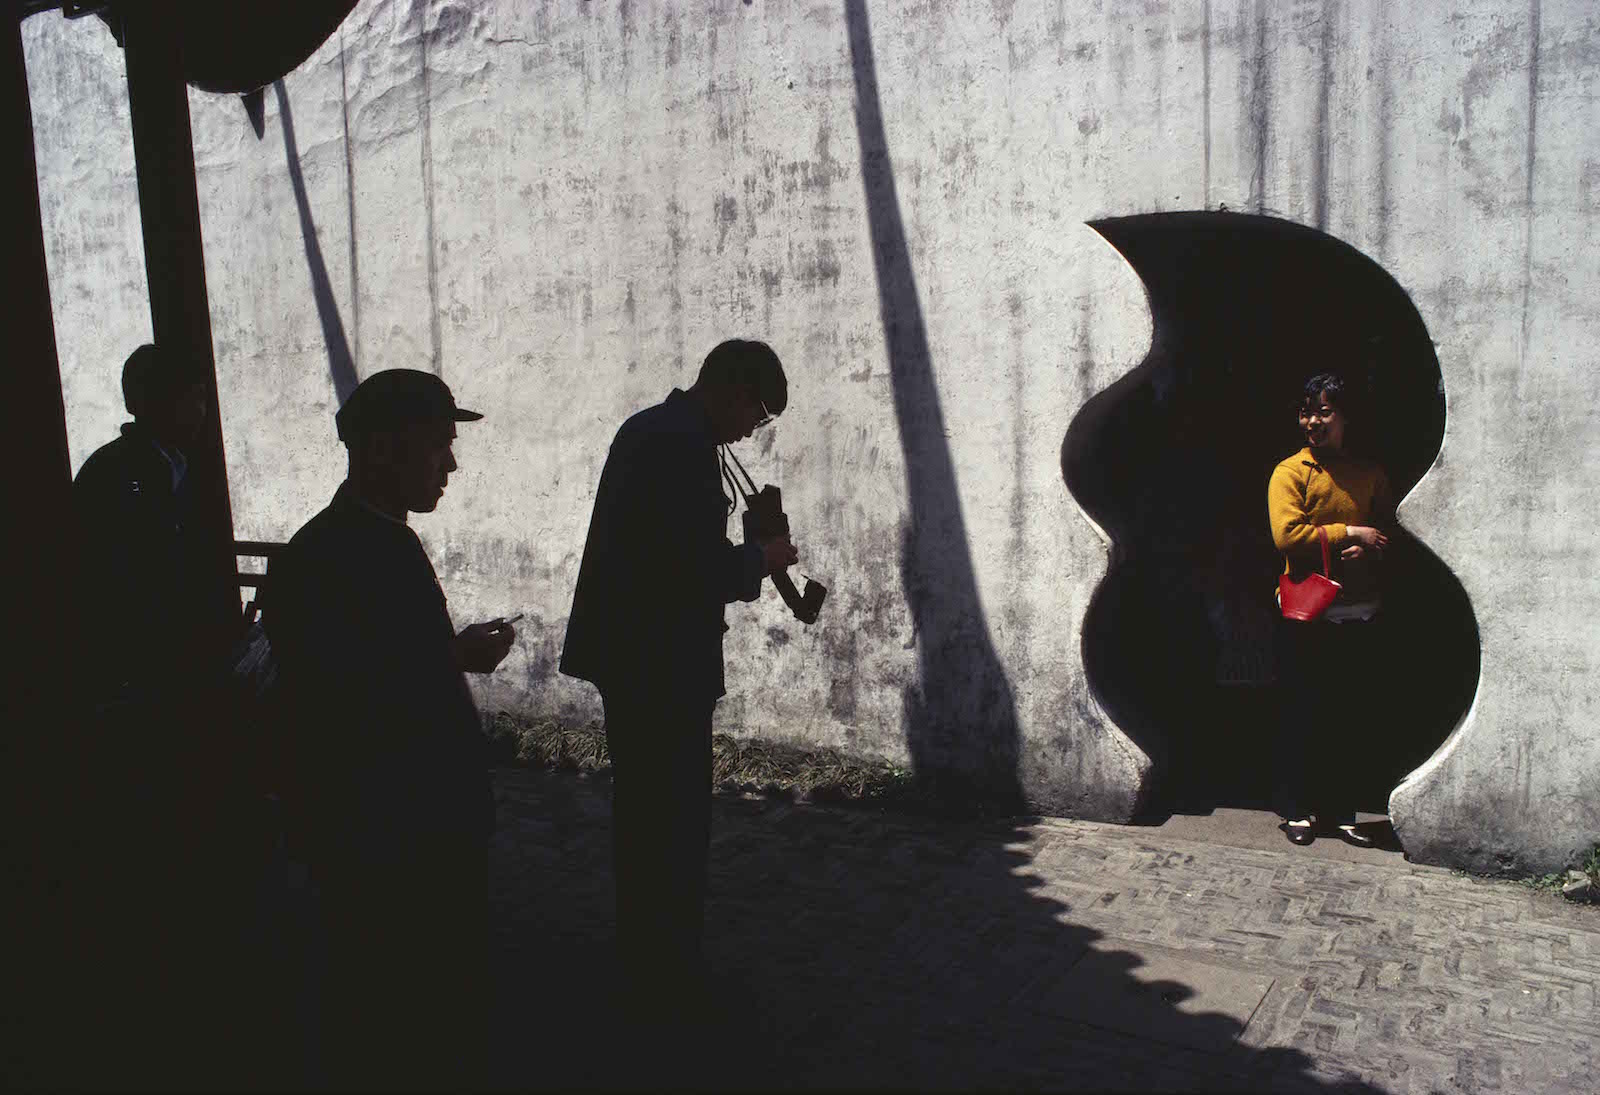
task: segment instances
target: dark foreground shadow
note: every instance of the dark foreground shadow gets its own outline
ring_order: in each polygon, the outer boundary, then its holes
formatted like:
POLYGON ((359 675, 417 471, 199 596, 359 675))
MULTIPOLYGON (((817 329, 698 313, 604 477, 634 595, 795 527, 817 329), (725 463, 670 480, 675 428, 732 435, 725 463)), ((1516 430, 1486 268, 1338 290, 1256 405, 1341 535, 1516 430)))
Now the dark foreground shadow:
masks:
MULTIPOLYGON (((1233 1014, 1196 1007, 1198 987, 1180 958, 1157 967, 1075 920, 1088 908, 1141 898, 1139 885, 1121 892, 1076 885, 1062 866, 1081 855, 1086 876, 1105 849, 1024 842, 1026 821, 951 821, 718 795, 715 808, 706 945, 717 999, 707 1025, 676 1034, 675 1063, 644 1051, 621 1021, 615 1002, 606 779, 540 771, 502 770, 498 783, 502 825, 492 857, 494 963, 497 981, 494 1076, 506 1088, 684 1087, 724 1089, 1000 1089, 1118 1091, 1378 1091, 1362 1082, 1339 1081, 1296 1048, 1255 1049, 1238 1041, 1254 1000, 1236 1001, 1233 1014), (1051 871, 1035 874, 1031 848, 1054 855, 1051 871)), ((1264 993, 1272 975, 1256 971, 1241 981, 1264 993)), ((1130 916, 1128 931, 1163 930, 1130 916)))

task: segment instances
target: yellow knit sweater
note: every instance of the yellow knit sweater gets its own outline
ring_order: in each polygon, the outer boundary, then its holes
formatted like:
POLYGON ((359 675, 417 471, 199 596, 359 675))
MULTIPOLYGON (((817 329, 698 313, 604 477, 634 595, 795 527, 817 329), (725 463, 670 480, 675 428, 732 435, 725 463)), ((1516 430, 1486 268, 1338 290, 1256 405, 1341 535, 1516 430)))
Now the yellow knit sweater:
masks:
MULTIPOLYGON (((1321 570, 1321 550, 1316 530, 1319 525, 1327 530, 1334 577, 1344 582, 1339 551, 1350 542, 1346 531, 1349 525, 1368 525, 1386 529, 1393 523, 1394 507, 1389 483, 1383 468, 1371 461, 1337 452, 1323 454, 1320 461, 1308 446, 1277 464, 1268 485, 1268 512, 1274 543, 1286 559, 1285 572, 1296 575, 1321 570)), ((1362 586, 1365 574, 1350 574, 1362 586)), ((1351 571, 1367 571, 1367 567, 1349 567, 1351 571)), ((1347 586, 1346 594, 1357 594, 1347 586)))

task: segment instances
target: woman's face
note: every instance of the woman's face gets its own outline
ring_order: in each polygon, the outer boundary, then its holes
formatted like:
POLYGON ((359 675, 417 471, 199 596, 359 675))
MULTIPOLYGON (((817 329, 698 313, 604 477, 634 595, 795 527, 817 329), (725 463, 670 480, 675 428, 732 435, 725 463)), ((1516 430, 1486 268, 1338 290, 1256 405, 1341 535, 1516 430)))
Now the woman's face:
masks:
POLYGON ((1312 447, 1338 449, 1343 447, 1346 423, 1343 413, 1338 407, 1328 401, 1324 395, 1301 406, 1299 414, 1299 425, 1308 444, 1312 447))

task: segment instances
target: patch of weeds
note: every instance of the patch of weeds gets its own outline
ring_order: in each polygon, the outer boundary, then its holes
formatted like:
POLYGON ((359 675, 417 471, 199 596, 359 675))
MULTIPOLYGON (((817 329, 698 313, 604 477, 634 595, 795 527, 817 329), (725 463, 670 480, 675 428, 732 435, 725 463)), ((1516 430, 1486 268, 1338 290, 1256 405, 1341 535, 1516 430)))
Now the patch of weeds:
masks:
POLYGON ((486 726, 491 759, 496 764, 515 765, 572 771, 595 772, 608 769, 610 763, 603 727, 598 722, 582 726, 572 726, 552 720, 523 720, 502 712, 491 716, 486 726))
MULTIPOLYGON (((901 811, 961 817, 1009 816, 1020 812, 1020 805, 967 788, 941 787, 915 777, 908 768, 883 758, 856 756, 831 748, 819 749, 719 733, 712 738, 712 780, 716 791, 787 798, 791 801, 870 806, 901 811)), ((610 768, 604 730, 599 722, 577 727, 552 720, 526 720, 502 711, 491 716, 486 726, 493 763, 596 773, 610 768)))
POLYGON ((1559 872, 1515 880, 1516 884, 1538 891, 1559 893, 1567 879, 1566 872, 1559 872))
POLYGON ((1517 884, 1536 891, 1557 894, 1577 903, 1593 904, 1600 900, 1600 861, 1600 845, 1595 845, 1579 863, 1568 870, 1517 880, 1517 884))

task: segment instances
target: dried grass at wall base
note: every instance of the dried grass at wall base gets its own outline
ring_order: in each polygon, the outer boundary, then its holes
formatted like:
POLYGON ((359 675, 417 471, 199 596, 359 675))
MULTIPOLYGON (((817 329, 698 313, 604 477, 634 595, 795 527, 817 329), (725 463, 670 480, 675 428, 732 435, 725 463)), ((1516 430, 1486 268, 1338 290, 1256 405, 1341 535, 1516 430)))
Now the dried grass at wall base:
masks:
MULTIPOLYGON (((785 797, 793 800, 876 806, 909 812, 968 817, 1001 815, 1016 812, 1005 804, 969 794, 942 793, 904 767, 882 758, 855 756, 833 749, 813 749, 769 740, 716 733, 712 741, 712 778, 716 791, 785 797)), ((603 726, 597 722, 578 727, 552 720, 528 720, 500 711, 485 722, 494 763, 593 773, 608 772, 610 763, 603 726)))

